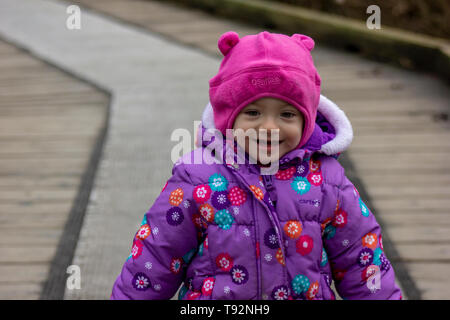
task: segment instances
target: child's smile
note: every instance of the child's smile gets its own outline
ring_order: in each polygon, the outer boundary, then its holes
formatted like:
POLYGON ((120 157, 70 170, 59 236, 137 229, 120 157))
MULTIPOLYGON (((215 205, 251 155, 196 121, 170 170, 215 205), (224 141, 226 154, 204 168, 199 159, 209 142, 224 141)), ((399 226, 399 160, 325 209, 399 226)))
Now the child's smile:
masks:
POLYGON ((253 158, 257 160, 261 164, 268 164, 268 162, 275 161, 290 151, 296 148, 301 140, 303 128, 303 117, 301 113, 298 109, 284 101, 276 98, 264 97, 251 103, 241 110, 234 121, 233 130, 241 129, 245 132, 251 132, 253 129, 256 134, 245 136, 245 146, 238 142, 241 147, 253 158))

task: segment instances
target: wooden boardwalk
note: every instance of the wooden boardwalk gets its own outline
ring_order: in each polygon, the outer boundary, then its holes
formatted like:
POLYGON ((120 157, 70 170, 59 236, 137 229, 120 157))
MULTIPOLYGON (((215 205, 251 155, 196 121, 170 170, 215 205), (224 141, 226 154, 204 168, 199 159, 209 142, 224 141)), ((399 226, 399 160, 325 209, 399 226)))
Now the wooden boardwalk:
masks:
POLYGON ((0 299, 39 299, 43 283, 47 279, 50 266, 79 187, 80 181, 101 128, 105 125, 106 113, 109 97, 91 86, 40 60, 4 41, 0 41, 0 299))
MULTIPOLYGON (((363 59, 355 55, 322 49, 319 42, 313 52, 316 65, 323 80, 323 93, 337 103, 345 111, 353 125, 355 138, 347 153, 371 198, 372 206, 399 254, 400 261, 406 266, 420 292, 423 299, 446 299, 450 297, 450 278, 445 276, 450 267, 450 166, 447 160, 450 155, 450 126, 448 120, 450 94, 447 86, 432 76, 403 70, 363 59)), ((136 0, 75 0, 81 6, 157 33, 169 39, 204 51, 220 58, 217 46, 218 37, 224 32, 234 30, 241 36, 257 33, 263 29, 212 16, 199 10, 186 8, 170 3, 136 0)))
MULTIPOLYGON (((450 278, 445 276, 450 268, 450 173, 447 159, 450 155, 450 130, 448 118, 450 95, 447 87, 434 77, 402 70, 362 59, 356 56, 326 49, 319 43, 312 53, 323 80, 323 93, 342 107, 354 126, 355 139, 347 153, 371 198, 372 206, 399 254, 398 261, 405 265, 425 299, 448 299, 450 295, 450 278)), ((0 43, 0 167, 0 299, 33 299, 38 298, 61 236, 93 147, 105 120, 108 97, 94 88, 6 43, 0 43)), ((262 29, 211 16, 198 10, 187 9, 169 3, 137 0, 75 0, 83 10, 87 8, 157 34, 177 44, 182 44, 216 57, 218 69, 220 55, 217 48, 218 37, 224 32, 234 29, 240 36, 257 33, 262 29)), ((90 280, 104 275, 104 271, 94 266, 95 274, 85 275, 90 280)), ((88 296, 81 294, 74 298, 109 298, 93 292, 88 296)), ((107 292, 112 283, 104 280, 107 292)))

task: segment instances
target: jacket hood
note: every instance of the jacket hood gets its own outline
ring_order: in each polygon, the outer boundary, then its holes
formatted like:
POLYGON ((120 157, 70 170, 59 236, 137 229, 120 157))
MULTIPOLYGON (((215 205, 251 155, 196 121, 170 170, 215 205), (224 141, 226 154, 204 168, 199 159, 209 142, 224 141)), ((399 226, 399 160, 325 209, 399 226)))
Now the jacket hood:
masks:
MULTIPOLYGON (((308 141, 300 148, 291 151, 287 154, 292 158, 301 154, 318 152, 327 155, 336 157, 350 146, 353 138, 353 130, 350 122, 344 112, 334 102, 322 95, 320 96, 314 130, 308 141)), ((210 102, 208 103, 203 111, 202 120, 196 135, 196 147, 207 146, 212 141, 205 141, 199 136, 209 129, 216 129, 214 122, 214 113, 210 102)))

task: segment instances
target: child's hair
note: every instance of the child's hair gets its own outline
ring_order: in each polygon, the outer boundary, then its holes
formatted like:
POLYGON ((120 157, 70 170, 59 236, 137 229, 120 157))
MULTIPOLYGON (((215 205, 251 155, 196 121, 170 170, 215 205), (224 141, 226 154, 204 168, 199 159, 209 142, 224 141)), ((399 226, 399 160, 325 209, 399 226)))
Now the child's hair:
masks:
POLYGON ((255 35, 250 35, 240 38, 236 32, 229 31, 220 36, 218 43, 219 49, 224 56, 217 75, 210 79, 209 83, 210 87, 209 92, 210 100, 214 113, 214 119, 215 127, 225 135, 227 129, 231 129, 236 117, 245 106, 258 99, 265 97, 271 97, 283 100, 295 107, 303 114, 304 120, 303 134, 298 146, 303 146, 309 139, 314 129, 320 95, 320 87, 321 81, 316 69, 310 52, 314 47, 314 41, 308 36, 297 34, 290 36, 265 31, 255 35))

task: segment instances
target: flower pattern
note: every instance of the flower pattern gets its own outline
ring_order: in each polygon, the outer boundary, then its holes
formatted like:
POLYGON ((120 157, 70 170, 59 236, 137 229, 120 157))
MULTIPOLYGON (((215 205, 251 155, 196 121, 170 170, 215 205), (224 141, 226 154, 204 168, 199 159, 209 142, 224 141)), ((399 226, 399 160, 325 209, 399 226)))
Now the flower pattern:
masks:
POLYGON ((201 292, 197 291, 193 291, 187 294, 187 300, 194 300, 200 297, 201 296, 201 292))
POLYGON ((328 259, 327 254, 324 248, 322 248, 322 257, 321 261, 320 266, 323 267, 328 263, 328 259))
POLYGON ((232 224, 234 221, 234 219, 230 213, 227 209, 223 209, 216 212, 214 219, 215 222, 221 229, 226 230, 230 229, 232 224))
POLYGON ((308 290, 310 286, 310 282, 308 278, 305 275, 299 274, 295 276, 291 282, 291 285, 294 292, 298 295, 308 290))
POLYGON ((144 291, 148 289, 151 285, 149 277, 144 273, 140 272, 137 272, 132 279, 132 284, 133 288, 139 291, 144 291))
POLYGON ((363 248, 360 252, 357 259, 357 263, 362 267, 365 267, 373 263, 373 253, 372 249, 368 248, 363 248))
POLYGON ((201 291, 204 296, 210 296, 214 287, 215 282, 215 278, 211 277, 207 277, 209 278, 204 279, 201 291))
POLYGON ((391 265, 389 261, 383 252, 380 257, 381 267, 381 269, 386 271, 389 270, 391 265))
MULTIPOLYGON (((264 268, 270 267, 274 274, 288 276, 290 281, 283 286, 280 277, 273 277, 262 274, 257 275, 274 282, 268 283, 268 291, 261 292, 263 299, 277 300, 331 298, 332 293, 327 293, 332 277, 325 273, 332 272, 334 280, 343 288, 349 285, 345 282, 346 272, 353 273, 347 277, 353 289, 357 282, 366 296, 377 291, 368 282, 376 272, 391 270, 391 265, 383 251, 381 234, 374 228, 372 219, 367 219, 359 227, 359 214, 369 218, 370 211, 361 199, 356 189, 349 188, 347 180, 342 188, 335 188, 334 174, 327 174, 330 183, 324 183, 325 171, 333 160, 324 167, 319 160, 307 158, 299 164, 289 160, 284 168, 275 174, 275 178, 282 181, 276 182, 277 202, 273 202, 261 178, 255 175, 247 180, 245 175, 251 175, 243 165, 239 170, 240 175, 232 176, 236 171, 225 170, 222 174, 211 172, 204 177, 206 169, 198 176, 191 176, 196 184, 191 186, 181 179, 171 179, 160 201, 166 207, 156 212, 151 207, 142 220, 141 225, 134 237, 128 262, 128 274, 121 279, 133 290, 144 291, 150 289, 152 295, 165 294, 169 286, 164 277, 178 280, 183 275, 185 284, 179 296, 185 299, 200 299, 210 297, 216 285, 220 296, 228 294, 228 298, 237 298, 248 288, 244 285, 257 280, 247 259, 242 257, 241 253, 258 259, 264 268), (189 230, 198 239, 199 246, 190 241, 178 241, 170 244, 177 253, 155 256, 152 248, 165 247, 167 239, 183 236, 189 230), (215 237, 212 243, 223 245, 223 249, 208 250, 208 234, 215 237), (252 210, 260 210, 266 214, 259 225, 251 218, 260 213, 252 210), (235 239, 243 245, 238 251, 227 244, 235 239), (342 263, 339 252, 351 259, 354 264, 342 263), (204 269, 211 259, 215 266, 213 272, 204 269), (216 275, 226 273, 226 279, 216 283, 216 275), (310 262, 320 269, 304 268, 305 264, 310 262), (316 213, 323 217, 320 221, 312 219, 316 213), (192 274, 185 271, 192 262, 192 274), (319 294, 322 287, 326 291, 323 296, 319 294), (328 254, 337 257, 329 261, 328 254), (305 199, 298 199, 309 192, 305 199), (312 201, 317 201, 318 210, 312 201), (360 238, 354 238, 357 231, 360 238), (255 203, 255 198, 263 202, 255 203), (167 276, 161 277, 161 271, 167 276)), ((388 277, 392 277, 392 271, 378 280, 389 285, 388 277)), ((357 296, 343 290, 349 299, 357 296)))
POLYGON ((214 207, 219 210, 225 209, 229 207, 230 206, 230 202, 228 198, 228 193, 225 191, 220 191, 218 192, 214 192, 214 194, 212 196, 212 201, 211 201, 214 207))
POLYGON ((172 207, 167 211, 166 218, 168 224, 172 226, 176 226, 181 224, 183 222, 184 218, 184 216, 181 208, 177 207, 172 207))
POLYGON ((278 248, 276 254, 276 260, 283 266, 285 266, 285 261, 282 250, 280 249, 282 248, 278 248))
POLYGON ((312 251, 313 247, 313 240, 310 236, 306 235, 303 235, 297 240, 296 245, 296 251, 302 255, 304 256, 304 255, 308 254, 312 251))
POLYGON ((169 197, 169 203, 173 206, 179 206, 182 201, 183 201, 183 197, 184 193, 182 189, 180 188, 175 189, 177 190, 172 191, 169 197))
POLYGON ((233 266, 233 260, 229 254, 227 253, 220 253, 216 258, 216 265, 223 271, 230 271, 233 266))
POLYGON ((362 237, 362 246, 365 247, 369 248, 373 250, 377 247, 377 235, 374 233, 368 233, 362 237))
POLYGON ((275 208, 273 203, 271 199, 270 198, 269 193, 266 193, 264 196, 263 200, 269 208, 271 211, 275 211, 275 208))
POLYGON ((209 200, 211 193, 211 189, 209 185, 207 185, 203 184, 205 185, 200 185, 195 187, 193 191, 193 197, 196 203, 202 204, 209 200))
POLYGON ((286 286, 282 285, 274 288, 272 292, 272 299, 277 300, 287 300, 289 296, 289 288, 286 286))
POLYGON ((184 261, 180 258, 174 258, 171 260, 170 267, 170 271, 174 274, 178 274, 180 272, 183 262, 184 261))
POLYGON ((324 236, 326 240, 328 240, 332 239, 335 235, 336 231, 336 227, 331 224, 330 224, 326 226, 324 230, 324 236))
POLYGON ((237 206, 239 206, 246 202, 247 196, 246 192, 240 188, 236 186, 234 187, 233 187, 229 190, 228 197, 232 205, 237 206))
POLYGON ((306 177, 308 175, 309 171, 309 164, 306 162, 304 162, 302 163, 296 167, 296 170, 295 175, 297 176, 306 177))
POLYGON ((322 184, 323 180, 322 173, 320 172, 312 172, 308 174, 307 179, 311 184, 315 186, 319 186, 322 184))
POLYGON ((246 268, 240 265, 236 265, 231 269, 230 273, 233 283, 240 285, 244 284, 248 281, 249 277, 249 276, 248 272, 246 268))
POLYGON ((141 226, 136 235, 136 238, 143 240, 145 239, 150 235, 151 231, 151 230, 148 224, 145 224, 141 226))
POLYGON ((254 185, 250 185, 250 188, 256 198, 260 200, 263 200, 264 196, 264 194, 262 190, 258 187, 257 187, 254 185))
POLYGON ((293 239, 297 239, 300 235, 302 231, 302 226, 300 222, 296 220, 289 220, 291 221, 287 221, 283 229, 285 233, 289 238, 293 239))
POLYGON ((332 220, 332 225, 335 227, 341 228, 345 226, 347 224, 348 220, 348 216, 347 212, 342 209, 338 209, 335 213, 333 221, 332 220))
POLYGON ((208 180, 210 188, 215 191, 226 191, 228 186, 228 182, 226 178, 223 175, 216 173, 211 176, 210 176, 208 180))
POLYGON ((140 240, 136 239, 133 243, 132 250, 131 249, 131 254, 133 259, 136 259, 142 254, 143 246, 142 242, 140 240))
POLYGON ((210 222, 214 221, 214 209, 210 204, 204 203, 206 204, 202 204, 199 208, 200 215, 207 221, 210 222))
POLYGON ((311 283, 306 294, 307 299, 309 300, 313 300, 319 291, 319 285, 318 281, 311 283))
POLYGON ((370 265, 365 268, 364 269, 361 274, 361 278, 363 282, 365 282, 373 275, 378 271, 379 271, 379 268, 375 265, 370 265))
POLYGON ((370 214, 370 212, 368 208, 362 200, 363 199, 359 198, 359 202, 361 213, 364 217, 368 217, 370 214))
POLYGON ((264 244, 268 247, 272 249, 275 249, 279 247, 278 242, 278 238, 277 236, 274 228, 270 228, 265 232, 264 239, 264 244))
POLYGON ((297 193, 301 195, 305 194, 306 193, 310 190, 311 185, 307 179, 302 177, 298 177, 300 176, 297 177, 296 176, 291 184, 292 189, 297 193))
POLYGON ((205 228, 208 227, 204 225, 204 222, 201 217, 203 217, 199 214, 193 214, 192 216, 192 220, 196 228, 199 229, 205 228))
POLYGON ((275 175, 276 178, 280 180, 290 180, 294 175, 296 171, 296 168, 294 167, 290 167, 290 168, 283 170, 279 170, 275 175))

